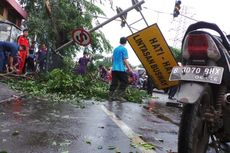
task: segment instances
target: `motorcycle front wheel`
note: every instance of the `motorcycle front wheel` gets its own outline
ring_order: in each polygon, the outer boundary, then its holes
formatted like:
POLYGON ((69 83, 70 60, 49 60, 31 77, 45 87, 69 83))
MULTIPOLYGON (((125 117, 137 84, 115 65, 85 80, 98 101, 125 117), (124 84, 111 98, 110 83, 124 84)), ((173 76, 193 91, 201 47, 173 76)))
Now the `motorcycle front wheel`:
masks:
POLYGON ((204 90, 201 94, 198 100, 193 104, 186 104, 183 108, 183 110, 180 124, 178 140, 178 153, 206 153, 208 147, 210 134, 209 136, 207 123, 202 118, 204 110, 206 107, 210 107, 212 103, 212 94, 211 90, 209 86, 206 86, 204 90))

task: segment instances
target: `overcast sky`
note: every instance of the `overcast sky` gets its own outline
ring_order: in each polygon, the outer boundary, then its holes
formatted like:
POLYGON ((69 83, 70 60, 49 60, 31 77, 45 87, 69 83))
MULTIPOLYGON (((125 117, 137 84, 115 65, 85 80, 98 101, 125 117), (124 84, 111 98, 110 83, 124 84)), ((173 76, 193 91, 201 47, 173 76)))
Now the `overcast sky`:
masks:
MULTIPOLYGON (((190 24, 195 22, 195 21, 182 16, 173 19, 172 13, 175 4, 175 0, 145 0, 145 2, 142 6, 143 10, 142 12, 144 15, 149 25, 157 23, 165 38, 168 44, 169 45, 180 49, 180 40, 183 36, 183 34, 186 29, 190 24)), ((181 14, 196 20, 201 21, 206 21, 216 23, 222 30, 228 34, 230 34, 230 22, 228 21, 230 2, 229 0, 209 1, 211 0, 182 0, 181 9, 181 14)), ((119 38, 122 36, 128 36, 132 34, 127 27, 121 28, 120 26, 120 22, 114 21, 101 28, 104 33, 107 39, 108 39, 114 48, 119 44, 119 38)), ((121 7, 124 10, 132 6, 131 0, 113 0, 114 9, 117 6, 121 7)), ((131 48, 128 43, 127 47, 129 54, 129 61, 132 65, 136 65, 140 64, 140 62, 131 48)), ((128 13, 128 23, 131 23, 141 18, 141 17, 137 11, 133 10, 128 13)), ((103 5, 105 6, 101 6, 106 13, 107 17, 111 17, 117 14, 111 9, 108 4, 103 5)), ((140 30, 146 27, 144 20, 132 26, 139 30, 140 30)), ((98 19, 101 23, 106 20, 102 19, 98 19)))

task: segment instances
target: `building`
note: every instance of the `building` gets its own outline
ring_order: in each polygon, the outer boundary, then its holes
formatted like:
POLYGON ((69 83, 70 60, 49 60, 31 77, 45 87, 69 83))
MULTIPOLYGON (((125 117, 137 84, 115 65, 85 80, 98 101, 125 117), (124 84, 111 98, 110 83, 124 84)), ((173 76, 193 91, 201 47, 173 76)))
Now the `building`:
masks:
POLYGON ((23 19, 27 19, 28 14, 27 13, 16 1, 17 0, 0 0, 1 1, 0 4, 0 20, 7 20, 13 23, 19 27, 20 27, 23 19))

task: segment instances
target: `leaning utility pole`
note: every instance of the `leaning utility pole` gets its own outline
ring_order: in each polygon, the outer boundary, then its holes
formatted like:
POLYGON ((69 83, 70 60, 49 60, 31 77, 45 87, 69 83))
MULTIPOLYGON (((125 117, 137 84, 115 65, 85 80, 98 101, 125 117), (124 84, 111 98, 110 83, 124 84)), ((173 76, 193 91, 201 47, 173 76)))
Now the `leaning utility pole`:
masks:
MULTIPOLYGON (((120 17, 128 12, 141 6, 144 2, 144 0, 141 1, 136 3, 132 6, 112 17, 104 22, 100 24, 88 31, 90 33, 91 33, 102 27, 107 24, 119 17, 120 17)), ((71 40, 70 41, 64 44, 55 50, 55 52, 58 52, 65 47, 70 45, 74 43, 73 42, 75 41, 71 40)))

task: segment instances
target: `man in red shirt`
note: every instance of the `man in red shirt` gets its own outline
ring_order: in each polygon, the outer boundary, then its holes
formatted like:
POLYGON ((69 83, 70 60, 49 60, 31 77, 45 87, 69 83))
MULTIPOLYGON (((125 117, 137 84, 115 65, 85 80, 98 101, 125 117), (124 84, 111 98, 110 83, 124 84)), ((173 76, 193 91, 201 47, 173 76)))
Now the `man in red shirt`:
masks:
POLYGON ((20 35, 18 38, 18 45, 20 46, 21 50, 19 50, 19 55, 21 59, 21 61, 19 65, 19 72, 18 72, 19 74, 24 73, 25 73, 25 71, 26 59, 29 54, 29 41, 27 37, 28 37, 28 29, 24 29, 23 31, 23 35, 20 35))

